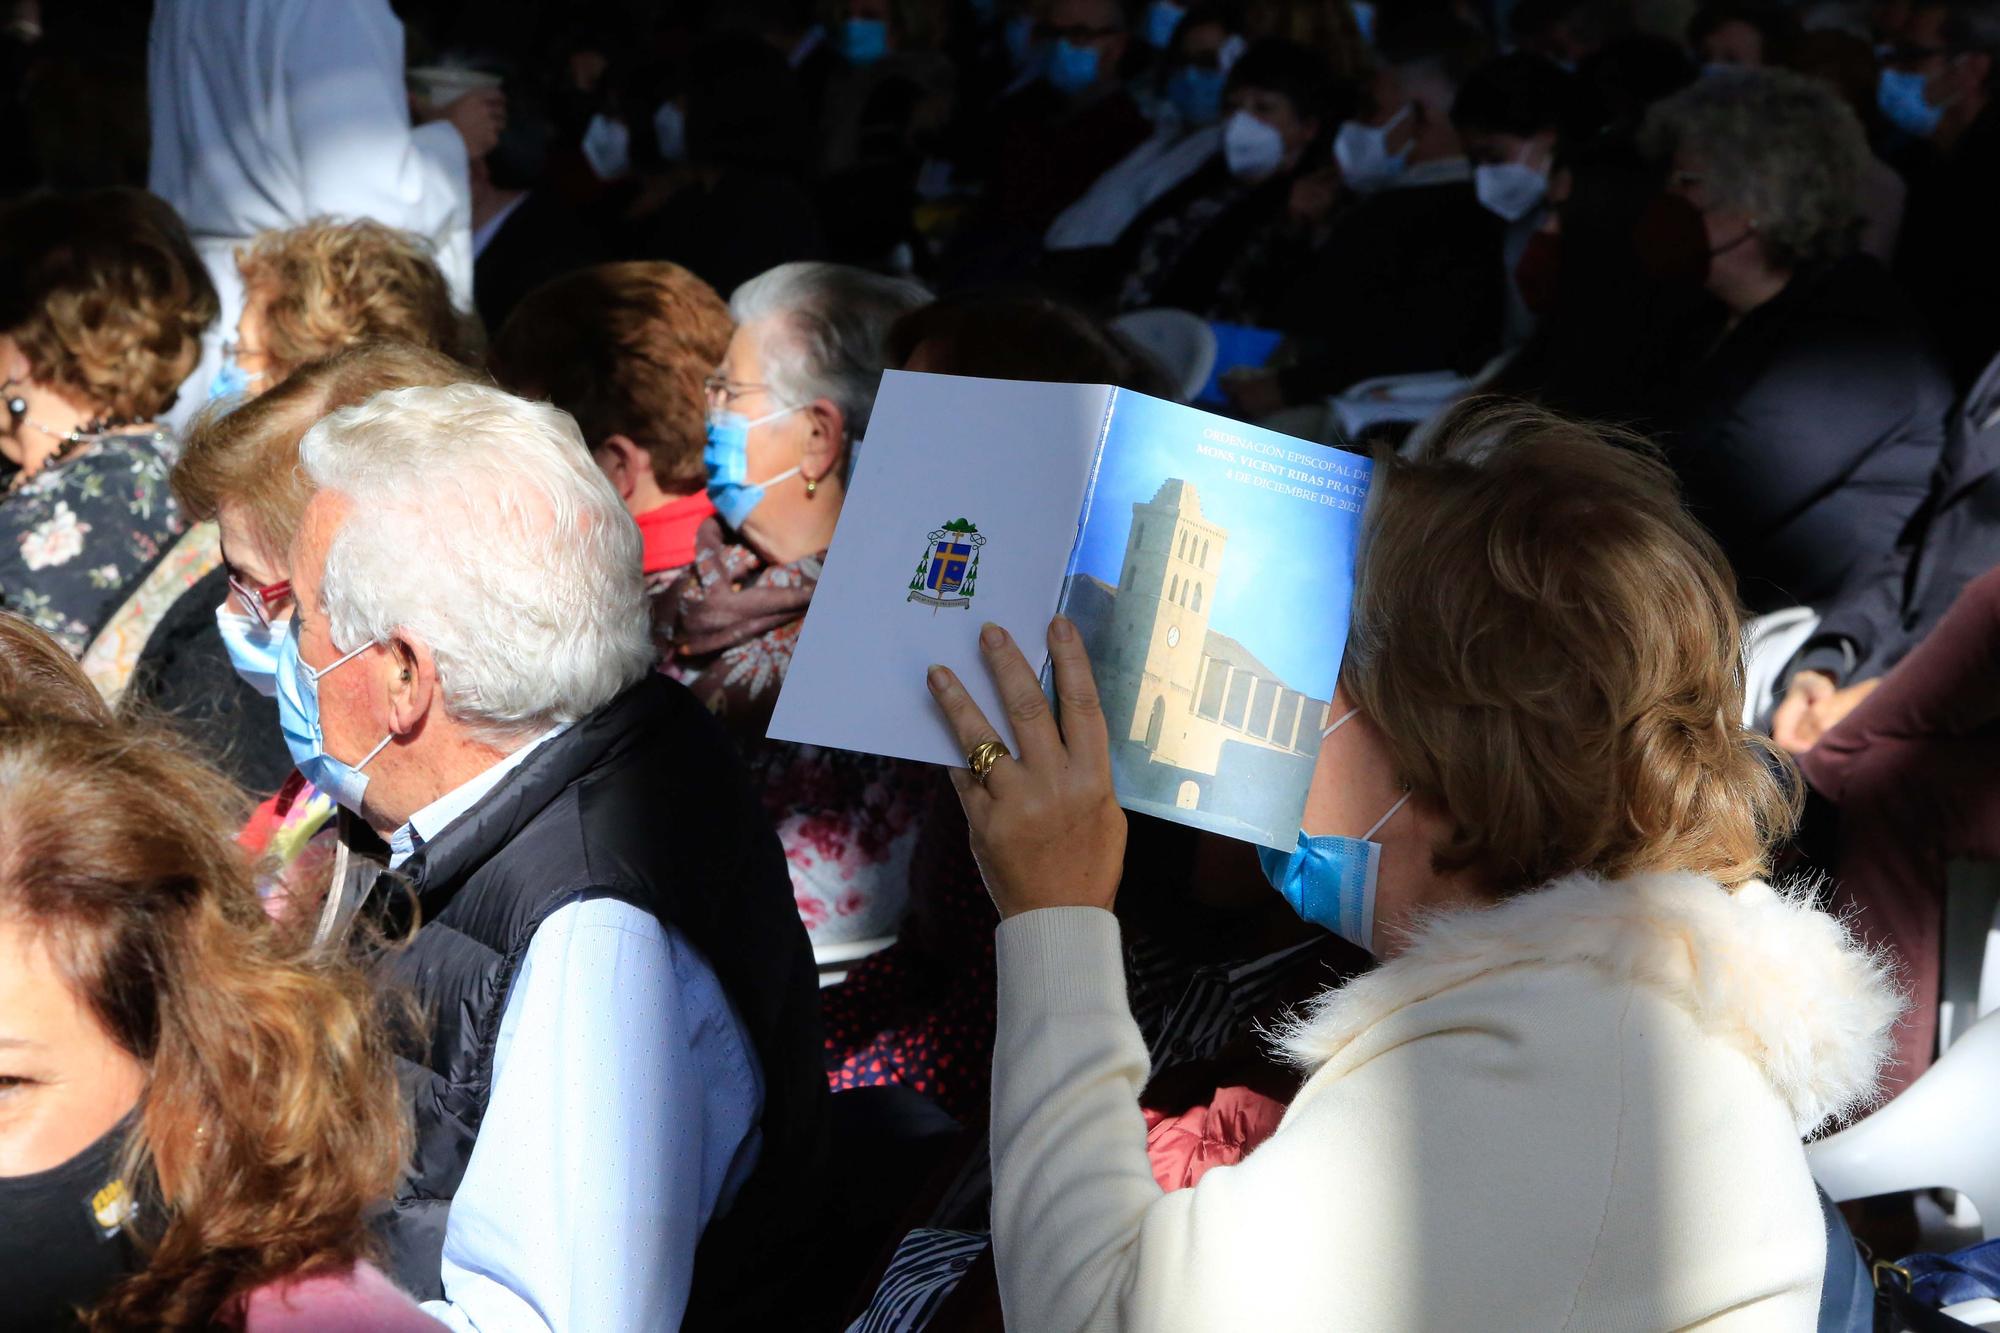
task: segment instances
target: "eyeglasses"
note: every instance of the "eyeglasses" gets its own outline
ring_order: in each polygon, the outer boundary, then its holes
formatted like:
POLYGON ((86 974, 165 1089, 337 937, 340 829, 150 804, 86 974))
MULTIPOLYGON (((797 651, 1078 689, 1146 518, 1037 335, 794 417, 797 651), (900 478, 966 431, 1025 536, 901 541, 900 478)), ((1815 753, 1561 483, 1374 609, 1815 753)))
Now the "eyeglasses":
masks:
POLYGON ((702 383, 708 401, 712 404, 726 405, 741 397, 757 392, 769 392, 769 386, 763 384, 732 381, 723 376, 711 374, 705 377, 702 383))
POLYGON ((232 594, 246 613, 266 628, 272 624, 275 612, 292 594, 292 586, 289 580, 281 580, 267 585, 259 586, 247 583, 232 568, 226 576, 232 594))

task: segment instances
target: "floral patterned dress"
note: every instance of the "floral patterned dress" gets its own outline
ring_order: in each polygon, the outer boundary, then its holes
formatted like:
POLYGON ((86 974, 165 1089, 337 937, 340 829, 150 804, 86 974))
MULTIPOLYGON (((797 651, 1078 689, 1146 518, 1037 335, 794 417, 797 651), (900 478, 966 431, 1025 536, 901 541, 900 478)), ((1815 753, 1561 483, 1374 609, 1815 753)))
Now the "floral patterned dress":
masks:
POLYGON ((0 501, 0 607, 28 618, 79 658, 183 529, 167 482, 175 451, 171 437, 163 431, 106 435, 47 465, 0 501))
POLYGON ((710 518, 698 534, 696 562, 675 586, 657 591, 652 605, 663 670, 690 687, 735 733, 787 855, 797 906, 816 949, 900 931, 897 942, 851 966, 843 983, 821 991, 827 1073, 833 1091, 896 1083, 931 1097, 951 1115, 969 1119, 987 1100, 994 1033, 994 910, 972 861, 964 817, 942 772, 905 761, 768 740, 764 735, 821 568, 818 558, 769 567, 710 518))
POLYGON ((696 561, 676 584, 653 597, 655 628, 664 671, 686 685, 726 723, 739 744, 787 856, 798 910, 816 950, 889 936, 898 930, 906 908, 918 817, 933 775, 904 761, 766 739, 765 733, 822 565, 818 556, 779 566, 766 565, 749 547, 728 539, 720 523, 711 517, 698 533, 696 561))

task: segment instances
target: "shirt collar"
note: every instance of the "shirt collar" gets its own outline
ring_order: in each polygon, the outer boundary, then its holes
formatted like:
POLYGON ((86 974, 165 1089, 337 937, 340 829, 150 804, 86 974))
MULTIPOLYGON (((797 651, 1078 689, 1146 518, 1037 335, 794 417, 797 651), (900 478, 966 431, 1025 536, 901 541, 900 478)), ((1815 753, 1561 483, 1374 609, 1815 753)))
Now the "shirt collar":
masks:
POLYGON ((483 772, 424 806, 390 836, 390 869, 400 868, 423 844, 432 840, 474 805, 541 746, 567 729, 568 723, 553 727, 500 760, 483 772))

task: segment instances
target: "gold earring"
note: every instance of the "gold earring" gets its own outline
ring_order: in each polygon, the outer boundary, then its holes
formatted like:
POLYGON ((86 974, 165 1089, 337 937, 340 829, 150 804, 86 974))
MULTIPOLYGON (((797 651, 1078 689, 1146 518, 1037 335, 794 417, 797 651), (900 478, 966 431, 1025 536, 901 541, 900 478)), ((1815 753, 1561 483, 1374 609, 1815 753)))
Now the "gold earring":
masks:
POLYGON ((810 477, 805 478, 805 492, 809 499, 816 494, 818 484, 817 480, 810 477))

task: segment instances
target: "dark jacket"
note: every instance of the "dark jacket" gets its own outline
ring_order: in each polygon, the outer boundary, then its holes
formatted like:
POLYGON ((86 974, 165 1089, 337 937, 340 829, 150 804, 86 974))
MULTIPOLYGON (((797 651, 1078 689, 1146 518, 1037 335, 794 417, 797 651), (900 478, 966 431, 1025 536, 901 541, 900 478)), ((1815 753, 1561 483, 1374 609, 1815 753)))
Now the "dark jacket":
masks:
POLYGON ((1324 241, 1285 286, 1290 298, 1276 308, 1271 322, 1291 338, 1297 361, 1279 376, 1287 402, 1301 403, 1343 391, 1360 380, 1388 374, 1451 370, 1470 374, 1499 351, 1505 298, 1501 221, 1479 204, 1468 178, 1395 187, 1360 197, 1335 217, 1324 241))
POLYGON ((475 258, 473 275, 475 307, 488 332, 497 332, 520 299, 550 279, 596 262, 601 251, 598 240, 574 210, 549 190, 533 189, 527 193, 475 258))
POLYGON ((1898 664, 1939 621, 1968 582, 2000 565, 2000 360, 1991 362, 1953 418, 1946 447, 1929 496, 1908 524, 1898 545, 1846 593, 1820 608, 1823 619, 1788 667, 1784 679, 1803 669, 1820 670, 1843 685, 1880 676, 1898 664))
POLYGON ((1673 389, 1662 410, 1663 441, 1693 509, 1719 540, 1736 571, 1741 595, 1754 612, 1826 602, 1860 581, 1894 545, 1904 525, 1923 499, 1942 449, 1953 389, 1910 304, 1878 262, 1864 255, 1799 270, 1780 294, 1750 313, 1673 389))
POLYGON ((154 629, 140 654, 127 696, 170 718, 211 763, 248 791, 259 797, 275 794, 293 770, 293 761, 282 738, 275 701, 262 696, 237 676, 215 623, 215 611, 228 595, 227 568, 220 565, 176 598, 154 629))
MULTIPOLYGON (((440 1261, 449 1204, 463 1176, 491 1092, 492 1056, 512 979, 539 924, 556 909, 585 897, 610 897, 645 909, 686 937, 707 958, 751 1037, 766 1080, 759 1156, 731 1211, 710 1221, 697 1252, 687 1329, 787 1326, 791 1283, 816 1223, 826 1106, 815 969, 782 854, 726 734, 689 692, 661 676, 651 675, 546 744, 404 865, 423 927, 382 965, 384 983, 411 993, 430 1030, 407 1047, 404 1078, 412 1094, 416 1143, 412 1166, 384 1223, 397 1276, 420 1299, 441 1295, 440 1261)), ((632 1107, 634 1116, 679 1115, 682 1107, 632 1107)))
POLYGON ((1982 112, 1947 157, 1931 157, 1912 166, 1904 221, 1897 246, 1896 271, 1937 340, 1959 389, 1968 388, 2000 346, 2000 322, 1993 314, 2000 306, 2000 250, 1994 246, 1993 233, 2000 224, 2000 102, 1982 112))

